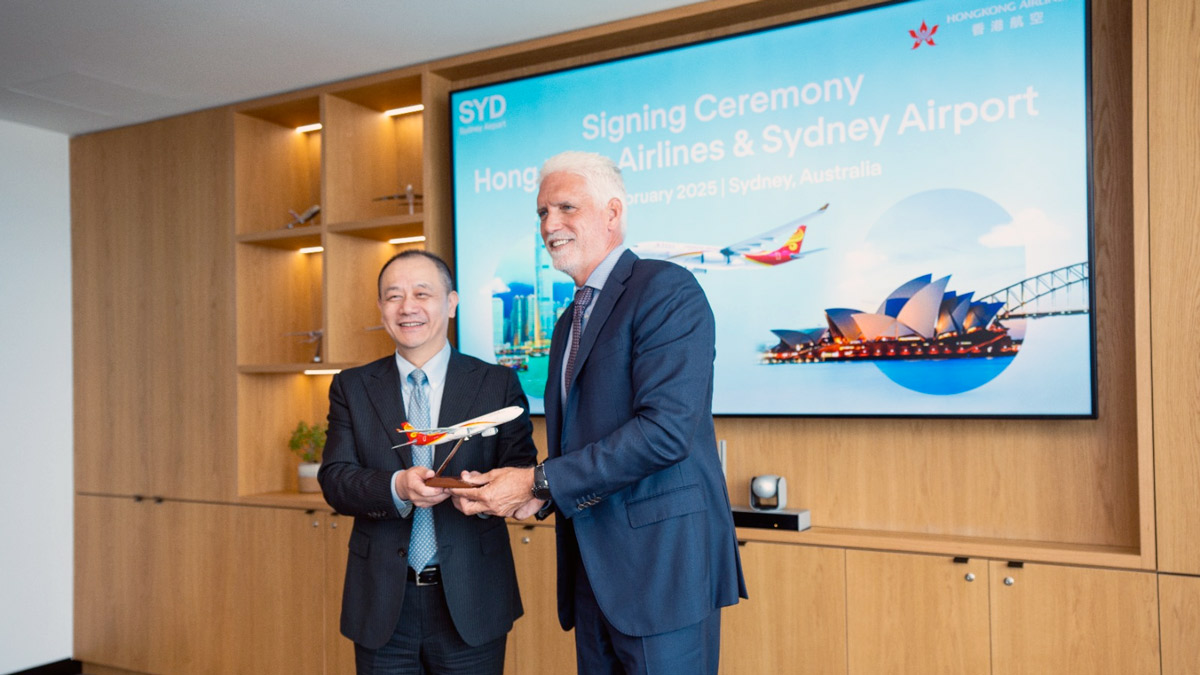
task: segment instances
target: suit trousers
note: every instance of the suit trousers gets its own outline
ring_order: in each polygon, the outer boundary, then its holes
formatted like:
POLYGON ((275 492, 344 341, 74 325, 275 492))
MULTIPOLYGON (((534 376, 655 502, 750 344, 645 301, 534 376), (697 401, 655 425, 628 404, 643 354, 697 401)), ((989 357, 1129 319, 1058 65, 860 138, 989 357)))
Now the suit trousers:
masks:
POLYGON ((459 635, 452 621, 441 584, 420 586, 410 579, 406 587, 400 619, 389 642, 375 651, 355 644, 356 675, 503 675, 507 635, 475 647, 466 644, 459 635))
POLYGON ((696 624, 666 633, 641 637, 622 634, 607 621, 596 600, 582 562, 577 558, 575 588, 575 632, 578 675, 677 675, 681 673, 692 675, 717 675, 720 647, 720 608, 714 609, 708 617, 696 624))

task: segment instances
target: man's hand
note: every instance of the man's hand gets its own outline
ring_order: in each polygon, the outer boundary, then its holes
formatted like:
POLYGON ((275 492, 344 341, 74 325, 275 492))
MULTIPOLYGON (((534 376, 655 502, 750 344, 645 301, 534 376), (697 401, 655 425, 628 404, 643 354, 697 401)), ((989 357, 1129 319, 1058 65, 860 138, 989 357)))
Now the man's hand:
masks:
POLYGON ((415 507, 428 508, 444 501, 451 496, 446 489, 426 486, 425 480, 436 475, 434 470, 426 467, 414 466, 399 473, 396 477, 396 493, 401 499, 411 502, 415 507))
POLYGON ((487 483, 480 488, 450 488, 449 492, 455 497, 454 505, 466 515, 485 513, 497 516, 508 517, 527 511, 531 501, 541 501, 532 499, 533 467, 520 468, 508 467, 501 467, 483 474, 463 472, 462 480, 476 484, 487 483))
POLYGON ((535 498, 531 498, 526 504, 518 508, 512 517, 519 520, 523 520, 531 516, 536 515, 547 502, 543 500, 535 498))

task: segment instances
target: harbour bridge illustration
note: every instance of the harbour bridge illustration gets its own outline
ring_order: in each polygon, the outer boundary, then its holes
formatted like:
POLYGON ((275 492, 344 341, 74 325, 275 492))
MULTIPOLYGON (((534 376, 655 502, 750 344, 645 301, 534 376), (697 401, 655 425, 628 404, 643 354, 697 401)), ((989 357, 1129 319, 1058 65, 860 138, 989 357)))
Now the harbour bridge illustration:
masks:
POLYGON ((1003 302, 1003 306, 996 316, 998 320, 1021 318, 1033 319, 1051 316, 1058 316, 1089 313, 1090 309, 1090 272, 1089 263, 1081 262, 1046 272, 1020 281, 980 299, 981 302, 1003 302))

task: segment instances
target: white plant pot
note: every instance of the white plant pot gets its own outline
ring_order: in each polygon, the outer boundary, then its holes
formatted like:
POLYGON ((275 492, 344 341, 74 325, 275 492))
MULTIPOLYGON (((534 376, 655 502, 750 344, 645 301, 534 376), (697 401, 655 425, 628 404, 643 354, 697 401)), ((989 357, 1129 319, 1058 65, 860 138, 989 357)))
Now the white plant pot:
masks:
POLYGON ((301 462, 298 467, 299 487, 299 492, 304 493, 315 493, 321 491, 317 478, 318 472, 321 465, 319 463, 301 462))

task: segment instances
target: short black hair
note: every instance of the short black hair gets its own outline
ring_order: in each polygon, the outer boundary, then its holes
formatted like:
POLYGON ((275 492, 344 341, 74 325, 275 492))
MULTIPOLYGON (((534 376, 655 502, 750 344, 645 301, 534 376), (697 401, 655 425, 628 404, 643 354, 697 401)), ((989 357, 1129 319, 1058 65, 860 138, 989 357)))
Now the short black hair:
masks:
POLYGON ((446 287, 448 293, 454 291, 453 276, 446 262, 440 257, 430 252, 420 249, 407 249, 393 256, 382 266, 377 279, 377 291, 382 299, 382 278, 387 268, 394 262, 398 260, 415 257, 423 257, 434 263, 446 287))

